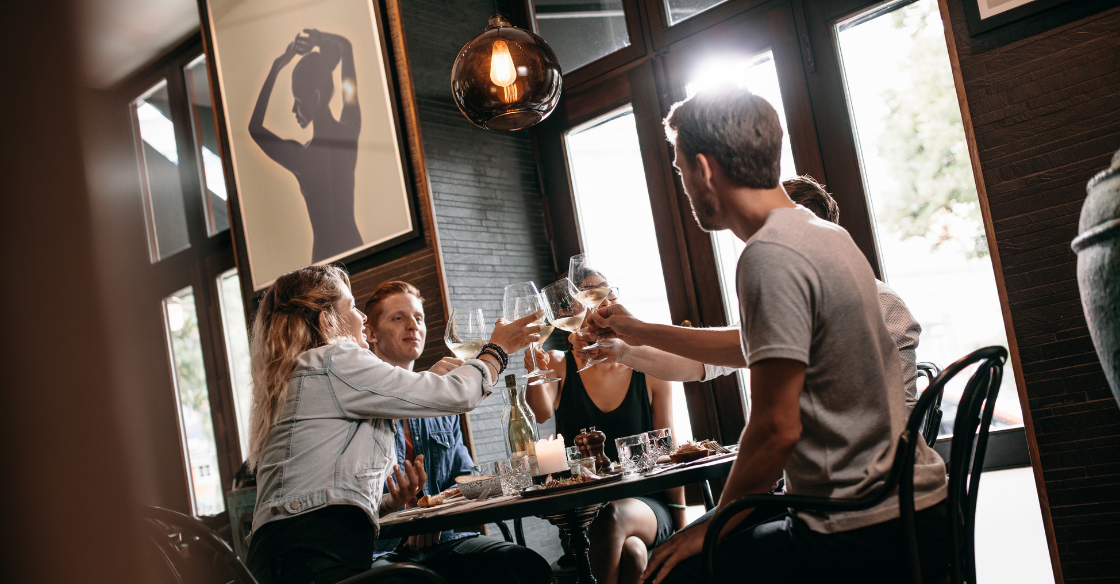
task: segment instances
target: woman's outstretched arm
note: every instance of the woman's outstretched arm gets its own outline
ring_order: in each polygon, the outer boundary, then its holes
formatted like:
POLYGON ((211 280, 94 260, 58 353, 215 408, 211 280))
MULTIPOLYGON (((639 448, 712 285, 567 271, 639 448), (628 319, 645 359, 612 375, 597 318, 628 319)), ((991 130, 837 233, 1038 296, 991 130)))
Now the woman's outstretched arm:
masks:
POLYGON ((279 71, 293 59, 297 53, 296 41, 289 44, 284 53, 275 59, 262 87, 250 119, 248 130, 255 143, 273 160, 290 170, 294 167, 295 158, 300 145, 295 141, 283 139, 264 127, 263 123, 267 108, 279 71))

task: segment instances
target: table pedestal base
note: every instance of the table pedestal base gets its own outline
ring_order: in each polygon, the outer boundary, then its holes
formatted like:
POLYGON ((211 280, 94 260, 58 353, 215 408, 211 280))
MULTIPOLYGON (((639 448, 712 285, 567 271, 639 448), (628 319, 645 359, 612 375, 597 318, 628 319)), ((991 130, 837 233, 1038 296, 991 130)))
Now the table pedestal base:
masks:
POLYGON ((575 508, 559 514, 540 516, 559 528, 564 535, 568 536, 571 550, 575 558, 578 576, 577 584, 596 584, 596 580, 591 572, 588 553, 589 547, 589 540, 587 534, 587 528, 596 518, 598 513, 605 503, 575 508))

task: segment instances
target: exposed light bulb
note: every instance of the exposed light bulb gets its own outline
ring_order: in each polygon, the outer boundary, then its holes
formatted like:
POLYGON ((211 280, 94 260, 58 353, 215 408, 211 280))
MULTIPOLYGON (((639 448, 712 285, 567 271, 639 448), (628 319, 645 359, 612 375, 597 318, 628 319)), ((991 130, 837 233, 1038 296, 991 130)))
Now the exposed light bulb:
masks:
POLYGON ((492 48, 490 75, 490 79, 496 85, 500 87, 506 87, 514 83, 517 77, 517 72, 510 53, 507 44, 504 40, 498 39, 493 43, 492 48))

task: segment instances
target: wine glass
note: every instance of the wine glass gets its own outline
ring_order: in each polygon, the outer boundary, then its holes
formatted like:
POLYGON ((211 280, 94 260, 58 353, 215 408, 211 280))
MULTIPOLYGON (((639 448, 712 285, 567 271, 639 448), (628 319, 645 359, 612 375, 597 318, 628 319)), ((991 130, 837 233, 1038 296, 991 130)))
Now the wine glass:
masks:
POLYGON ((577 298, 579 291, 568 277, 547 286, 540 291, 546 305, 549 309, 553 319, 550 324, 568 332, 575 332, 581 327, 585 318, 587 309, 577 298))
MULTIPOLYGON (((536 322, 542 325, 538 346, 544 342, 554 329, 552 325, 548 324, 552 319, 550 314, 533 281, 509 285, 505 288, 503 302, 503 313, 506 320, 511 322, 529 315, 543 309, 545 314, 536 322)), ((533 370, 521 378, 542 377, 528 384, 533 385, 558 381, 558 378, 552 378, 547 376, 553 370, 541 370, 537 363, 532 343, 527 349, 530 353, 533 365, 533 370)))
POLYGON ((484 346, 488 339, 484 317, 481 308, 452 308, 445 332, 445 343, 457 358, 465 360, 475 356, 484 346))

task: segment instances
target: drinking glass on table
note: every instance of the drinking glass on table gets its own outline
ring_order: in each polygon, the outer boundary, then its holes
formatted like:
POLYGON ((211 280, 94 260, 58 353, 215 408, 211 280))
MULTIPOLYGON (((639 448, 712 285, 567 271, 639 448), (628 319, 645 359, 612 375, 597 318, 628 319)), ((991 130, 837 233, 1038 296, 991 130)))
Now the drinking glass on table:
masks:
POLYGON ((498 467, 497 462, 485 462, 471 466, 471 476, 495 477, 498 476, 498 467))
POLYGON ((512 495, 517 493, 521 489, 530 486, 532 482, 529 467, 529 461, 528 456, 522 455, 498 462, 498 473, 502 489, 504 495, 512 495))
POLYGON ((672 434, 669 428, 651 430, 646 433, 652 449, 657 457, 670 455, 673 451, 674 445, 672 434))
MULTIPOLYGON (((541 324, 540 339, 536 346, 539 347, 548 337, 555 328, 549 323, 552 319, 547 307, 533 282, 525 282, 510 285, 505 288, 503 302, 503 310, 504 318, 511 322, 542 310, 545 312, 536 323, 541 324)), ((535 385, 559 381, 559 379, 548 377, 547 373, 553 373, 553 370, 541 370, 537 364, 534 345, 530 344, 527 349, 530 353, 534 370, 520 377, 525 378, 540 377, 528 385, 535 385)))
POLYGON ((648 471, 652 467, 649 463, 650 446, 647 435, 642 434, 615 439, 619 461, 624 476, 630 477, 642 472, 648 471))
POLYGON ((474 357, 484 346, 489 338, 487 332, 482 310, 477 308, 453 308, 451 312, 445 332, 445 343, 457 358, 465 360, 474 357))

